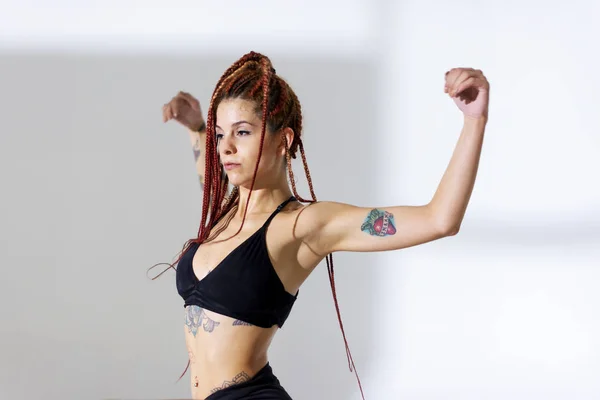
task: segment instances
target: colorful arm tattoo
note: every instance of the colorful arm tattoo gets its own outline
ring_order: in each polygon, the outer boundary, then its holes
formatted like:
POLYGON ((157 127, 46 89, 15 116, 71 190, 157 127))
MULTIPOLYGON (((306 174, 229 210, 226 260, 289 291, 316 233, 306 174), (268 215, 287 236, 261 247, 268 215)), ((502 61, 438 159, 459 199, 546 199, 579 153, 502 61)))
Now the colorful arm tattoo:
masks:
POLYGON ((373 236, 378 236, 382 237, 385 236, 394 235, 396 231, 395 223, 393 214, 390 213, 384 210, 372 209, 361 226, 361 230, 368 233, 373 236))

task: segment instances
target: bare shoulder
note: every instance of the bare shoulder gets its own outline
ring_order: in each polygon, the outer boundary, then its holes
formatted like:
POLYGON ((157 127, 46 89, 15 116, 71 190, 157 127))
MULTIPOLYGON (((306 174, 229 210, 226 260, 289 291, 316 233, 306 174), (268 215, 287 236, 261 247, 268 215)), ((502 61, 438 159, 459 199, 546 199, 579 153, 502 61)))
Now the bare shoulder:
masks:
POLYGON ((324 224, 326 220, 325 216, 339 209, 343 204, 329 201, 323 202, 316 202, 305 204, 297 202, 289 206, 281 213, 285 215, 285 224, 289 230, 294 239, 301 241, 324 224))
POLYGON ((311 239, 317 236, 326 220, 324 216, 329 212, 333 212, 338 203, 328 202, 316 202, 307 204, 298 202, 294 202, 285 207, 272 222, 269 230, 273 232, 269 240, 273 245, 273 257, 277 259, 285 259, 286 263, 295 265, 306 271, 310 271, 320 263, 327 254, 311 239))
POLYGON ((293 229, 294 235, 297 239, 302 240, 319 231, 330 219, 334 215, 341 212, 348 211, 354 207, 348 204, 331 201, 320 201, 307 204, 300 204, 295 208, 289 210, 289 218, 293 220, 293 229))
POLYGON ((321 203, 316 202, 307 204, 298 202, 292 202, 285 207, 272 221, 268 229, 268 241, 270 254, 276 263, 286 264, 289 267, 293 266, 298 267, 304 270, 312 270, 327 255, 310 248, 306 239, 308 233, 315 230, 319 218, 317 214, 325 211, 321 203))

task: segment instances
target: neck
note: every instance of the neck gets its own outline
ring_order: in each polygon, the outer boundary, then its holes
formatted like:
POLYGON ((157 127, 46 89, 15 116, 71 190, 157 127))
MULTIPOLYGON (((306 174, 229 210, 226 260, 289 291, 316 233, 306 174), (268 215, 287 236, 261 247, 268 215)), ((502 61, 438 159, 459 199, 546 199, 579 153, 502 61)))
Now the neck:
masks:
POLYGON ((236 213, 236 217, 242 218, 247 204, 249 204, 246 216, 257 214, 272 213, 279 205, 292 196, 292 194, 286 182, 285 186, 274 188, 267 188, 255 189, 253 190, 248 203, 248 197, 250 193, 249 188, 239 187, 239 201, 236 213))

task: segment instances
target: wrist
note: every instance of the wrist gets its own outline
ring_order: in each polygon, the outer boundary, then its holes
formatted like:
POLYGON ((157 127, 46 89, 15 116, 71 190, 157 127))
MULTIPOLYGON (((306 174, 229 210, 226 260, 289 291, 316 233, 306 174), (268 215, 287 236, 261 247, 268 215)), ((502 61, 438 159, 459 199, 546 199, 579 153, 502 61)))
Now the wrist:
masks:
POLYGON ((202 120, 198 126, 194 127, 193 131, 194 130, 196 132, 202 133, 206 131, 206 124, 204 120, 202 120))
POLYGON ((464 124, 466 125, 479 126, 485 126, 487 123, 488 118, 486 115, 476 116, 472 116, 464 115, 464 124))

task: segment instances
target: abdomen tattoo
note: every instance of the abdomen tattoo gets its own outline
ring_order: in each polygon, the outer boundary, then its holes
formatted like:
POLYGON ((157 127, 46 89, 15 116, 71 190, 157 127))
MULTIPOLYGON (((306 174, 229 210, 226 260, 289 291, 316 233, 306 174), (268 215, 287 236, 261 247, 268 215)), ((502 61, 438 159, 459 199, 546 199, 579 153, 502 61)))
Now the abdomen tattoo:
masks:
POLYGON ((394 235, 396 231, 395 223, 393 214, 390 213, 384 210, 372 209, 361 227, 361 230, 368 233, 373 236, 385 236, 394 235))
POLYGON ((200 325, 202 325, 204 331, 209 333, 213 331, 221 323, 216 321, 215 321, 208 317, 202 308, 195 305, 191 305, 186 308, 185 317, 185 323, 188 328, 188 331, 194 335, 195 338, 197 332, 200 325))
POLYGON ((232 325, 235 326, 253 326, 253 325, 247 322, 238 319, 234 321, 232 325))
POLYGON ((241 372, 232 379, 232 381, 226 381, 219 387, 217 387, 211 390, 211 393, 214 393, 220 390, 245 382, 250 380, 250 376, 244 372, 241 372))

